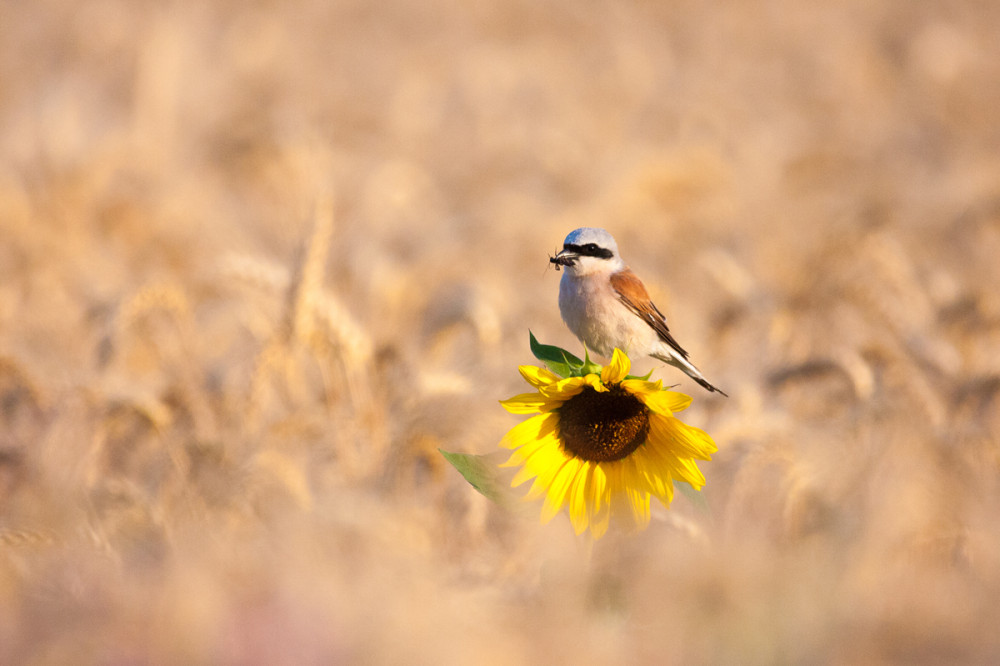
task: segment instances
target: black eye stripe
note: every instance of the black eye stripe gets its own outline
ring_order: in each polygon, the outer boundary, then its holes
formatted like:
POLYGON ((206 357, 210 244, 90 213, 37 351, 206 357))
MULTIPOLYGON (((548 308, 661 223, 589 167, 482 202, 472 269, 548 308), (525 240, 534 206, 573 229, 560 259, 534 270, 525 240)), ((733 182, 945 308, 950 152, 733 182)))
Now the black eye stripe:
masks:
POLYGON ((612 251, 600 247, 593 243, 589 243, 584 245, 570 244, 564 244, 564 250, 568 250, 582 256, 590 256, 605 259, 609 259, 614 256, 612 251))

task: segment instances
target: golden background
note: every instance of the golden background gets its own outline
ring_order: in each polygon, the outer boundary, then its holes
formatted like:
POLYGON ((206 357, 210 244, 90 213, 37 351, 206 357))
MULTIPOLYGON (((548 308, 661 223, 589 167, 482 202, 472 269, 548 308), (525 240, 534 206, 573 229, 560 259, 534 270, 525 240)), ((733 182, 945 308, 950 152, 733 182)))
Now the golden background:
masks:
POLYGON ((1000 84, 1000 4, 990 1, 469 2, 161 2, 0 2, 0 662, 12 664, 645 663, 791 663, 988 662, 1000 659, 1000 84), (472 490, 436 449, 487 454, 517 421, 496 403, 525 389, 515 366, 529 362, 528 329, 545 342, 581 349, 557 315, 558 278, 546 259, 578 225, 608 228, 704 374, 732 397, 711 396, 670 367, 656 373, 696 398, 684 419, 714 435, 721 451, 705 464, 707 511, 680 494, 643 534, 586 545, 562 516, 542 528, 535 511, 502 512, 472 490))

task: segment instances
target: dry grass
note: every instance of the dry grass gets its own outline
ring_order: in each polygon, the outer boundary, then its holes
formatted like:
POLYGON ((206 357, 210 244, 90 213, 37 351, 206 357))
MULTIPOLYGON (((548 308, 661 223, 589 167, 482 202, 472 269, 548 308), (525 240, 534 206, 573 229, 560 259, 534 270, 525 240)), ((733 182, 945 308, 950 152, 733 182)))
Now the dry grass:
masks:
POLYGON ((1000 179, 1000 5, 994 2, 703 3, 402 2, 38 2, 0 4, 0 663, 742 663, 996 662, 1000 656, 1000 179), (687 419, 715 435, 721 453, 706 465, 708 512, 680 498, 639 537, 601 541, 591 553, 562 519, 545 528, 489 505, 444 464, 436 449, 488 453, 514 421, 495 402, 518 391, 530 327, 543 341, 572 346, 555 306, 558 277, 545 262, 570 229, 589 223, 611 229, 635 269, 649 277, 679 339, 731 400, 710 396, 670 369, 664 374, 697 397, 687 419))

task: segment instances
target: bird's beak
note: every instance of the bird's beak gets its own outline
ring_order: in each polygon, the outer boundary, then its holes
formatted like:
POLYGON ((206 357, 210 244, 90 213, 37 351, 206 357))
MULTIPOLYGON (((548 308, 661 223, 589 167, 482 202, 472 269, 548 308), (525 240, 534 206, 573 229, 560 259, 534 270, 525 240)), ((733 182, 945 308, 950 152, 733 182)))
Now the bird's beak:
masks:
POLYGON ((580 255, 568 249, 563 249, 553 257, 550 257, 550 263, 556 264, 558 266, 572 266, 580 255))

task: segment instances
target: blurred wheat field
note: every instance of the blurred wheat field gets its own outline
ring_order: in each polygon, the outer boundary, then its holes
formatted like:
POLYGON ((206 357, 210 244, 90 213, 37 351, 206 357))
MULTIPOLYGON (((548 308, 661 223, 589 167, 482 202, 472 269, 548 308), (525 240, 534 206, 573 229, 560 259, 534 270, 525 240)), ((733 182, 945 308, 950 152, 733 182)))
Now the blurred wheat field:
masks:
POLYGON ((0 2, 0 664, 659 663, 991 663, 1000 658, 1000 180, 1000 4, 984 1, 572 3, 568 2, 150 2, 0 2), (680 495, 642 534, 589 544, 574 537, 565 516, 540 527, 536 510, 504 512, 474 492, 437 452, 490 453, 516 420, 496 403, 522 390, 516 365, 529 362, 528 329, 545 342, 580 349, 557 314, 558 275, 546 258, 579 225, 608 228, 705 374, 733 397, 711 396, 668 367, 656 374, 696 398, 684 420, 712 433, 721 451, 705 465, 707 509, 680 495))

